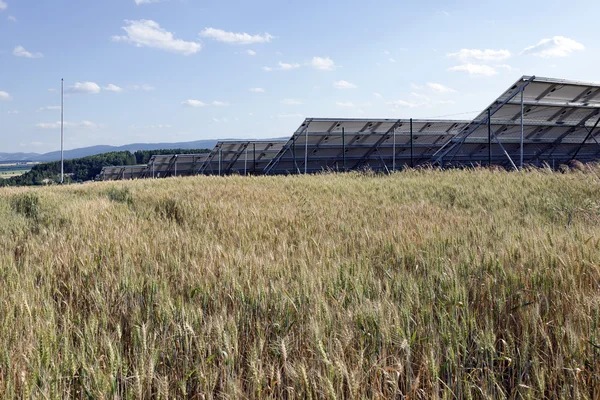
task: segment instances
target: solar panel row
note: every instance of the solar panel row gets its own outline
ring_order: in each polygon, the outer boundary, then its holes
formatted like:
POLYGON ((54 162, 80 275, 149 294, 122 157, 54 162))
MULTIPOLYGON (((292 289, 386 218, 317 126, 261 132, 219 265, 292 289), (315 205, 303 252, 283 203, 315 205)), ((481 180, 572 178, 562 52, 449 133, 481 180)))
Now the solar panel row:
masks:
POLYGON ((199 155, 154 155, 147 166, 107 167, 102 170, 101 179, 106 180, 195 175, 262 174, 287 174, 312 173, 328 170, 342 171, 364 169, 387 171, 425 164, 448 166, 481 165, 493 164, 516 168, 523 165, 559 165, 575 159, 586 162, 600 159, 600 143, 597 136, 600 119, 600 84, 596 83, 523 76, 473 120, 351 119, 310 118, 305 120, 289 140, 246 140, 220 141, 210 153, 199 155))

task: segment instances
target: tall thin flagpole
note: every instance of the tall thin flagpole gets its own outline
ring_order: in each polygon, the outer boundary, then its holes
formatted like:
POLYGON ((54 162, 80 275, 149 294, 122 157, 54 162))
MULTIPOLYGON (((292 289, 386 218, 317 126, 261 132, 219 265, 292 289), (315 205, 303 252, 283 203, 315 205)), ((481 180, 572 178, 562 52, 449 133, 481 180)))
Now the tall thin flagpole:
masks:
POLYGON ((64 79, 61 79, 61 172, 60 183, 63 184, 64 182, 64 148, 63 144, 64 140, 64 79))

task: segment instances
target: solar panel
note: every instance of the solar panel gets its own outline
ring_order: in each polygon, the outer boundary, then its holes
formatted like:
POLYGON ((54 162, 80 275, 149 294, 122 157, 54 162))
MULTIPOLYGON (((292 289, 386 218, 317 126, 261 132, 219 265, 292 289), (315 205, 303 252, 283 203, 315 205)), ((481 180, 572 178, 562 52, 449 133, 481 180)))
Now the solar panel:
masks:
POLYGON ((434 160, 452 163, 486 163, 490 161, 489 144, 491 135, 491 163, 496 164, 515 166, 520 162, 521 118, 523 126, 523 164, 535 165, 565 163, 575 158, 581 161, 597 160, 600 155, 600 145, 597 140, 595 130, 600 120, 600 84, 582 82, 523 76, 488 107, 491 113, 490 126, 492 134, 488 135, 488 110, 484 111, 474 119, 468 127, 435 155, 434 160), (524 95, 521 106, 521 91, 524 95))
POLYGON ((199 168, 198 172, 207 175, 219 175, 238 174, 242 175, 257 174, 262 174, 264 169, 268 164, 280 151, 286 142, 286 140, 228 140, 218 142, 205 161, 199 168))
POLYGON ((145 177, 152 177, 156 178, 172 176, 186 176, 195 175, 197 170, 204 162, 210 153, 203 153, 201 154, 188 154, 166 155, 153 155, 149 162, 145 177))
POLYGON ((329 170, 355 170, 360 169, 385 170, 398 169, 408 165, 417 165, 429 162, 433 154, 443 145, 468 125, 469 121, 431 120, 411 120, 405 119, 325 119, 307 118, 264 171, 269 174, 311 173, 329 170))

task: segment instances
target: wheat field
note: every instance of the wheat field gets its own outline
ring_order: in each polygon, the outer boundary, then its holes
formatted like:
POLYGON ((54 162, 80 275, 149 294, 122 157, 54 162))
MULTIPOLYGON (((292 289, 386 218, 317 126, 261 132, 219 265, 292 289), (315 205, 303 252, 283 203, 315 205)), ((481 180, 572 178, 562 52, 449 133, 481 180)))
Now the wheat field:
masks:
POLYGON ((411 170, 386 176, 360 173, 281 177, 191 177, 40 188, 5 188, 0 191, 0 398, 65 398, 122 399, 179 398, 286 399, 437 398, 449 399, 596 398, 600 395, 600 330, 598 326, 600 297, 600 170, 591 167, 586 172, 535 170, 520 173, 482 170, 457 171, 411 170))

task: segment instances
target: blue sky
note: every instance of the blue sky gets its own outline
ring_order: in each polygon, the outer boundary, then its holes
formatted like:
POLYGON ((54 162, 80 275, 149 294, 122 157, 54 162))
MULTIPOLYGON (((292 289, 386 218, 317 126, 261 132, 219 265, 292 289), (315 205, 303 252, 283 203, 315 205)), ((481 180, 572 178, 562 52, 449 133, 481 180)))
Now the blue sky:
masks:
POLYGON ((472 118, 523 74, 600 82, 596 21, 600 10, 599 2, 529 1, 408 1, 374 0, 369 2, 350 0, 257 1, 241 0, 52 0, 0 0, 0 152, 45 152, 59 149, 60 77, 65 78, 65 149, 101 144, 117 145, 138 142, 169 142, 221 138, 264 138, 290 136, 305 117, 472 118))

